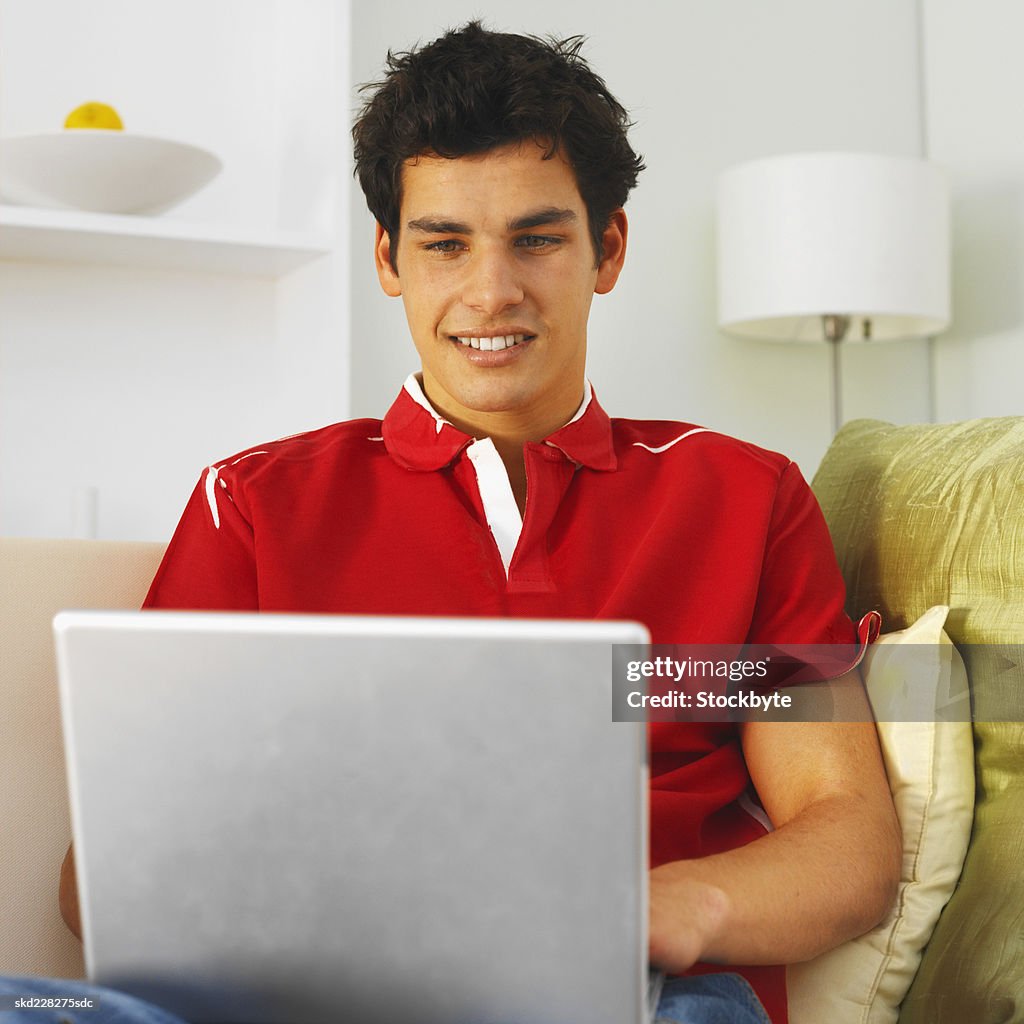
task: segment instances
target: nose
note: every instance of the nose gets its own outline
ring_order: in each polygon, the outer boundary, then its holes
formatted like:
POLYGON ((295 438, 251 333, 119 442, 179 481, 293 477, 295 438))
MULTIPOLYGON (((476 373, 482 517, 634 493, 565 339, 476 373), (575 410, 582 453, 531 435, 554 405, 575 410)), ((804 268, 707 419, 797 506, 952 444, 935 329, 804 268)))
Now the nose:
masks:
POLYGON ((467 265, 467 276, 464 282, 462 299, 465 305, 477 310, 488 317, 523 302, 524 294, 517 270, 515 256, 502 247, 479 247, 473 254, 467 265))

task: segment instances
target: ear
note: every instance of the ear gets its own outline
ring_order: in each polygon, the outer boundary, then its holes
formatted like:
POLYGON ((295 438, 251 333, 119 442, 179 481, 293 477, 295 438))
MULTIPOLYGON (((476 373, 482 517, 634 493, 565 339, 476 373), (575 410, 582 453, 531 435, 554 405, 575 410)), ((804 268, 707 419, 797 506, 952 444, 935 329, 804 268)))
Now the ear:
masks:
POLYGON ((401 295, 401 287, 398 275, 391 263, 391 243, 389 234, 378 221, 376 229, 374 252, 376 269, 379 281, 383 290, 388 296, 396 297, 401 295))
POLYGON ((594 290, 596 294, 607 294, 614 287, 621 272, 625 258, 628 227, 626 215, 623 209, 619 208, 612 213, 602 237, 602 256, 598 267, 596 284, 594 290))

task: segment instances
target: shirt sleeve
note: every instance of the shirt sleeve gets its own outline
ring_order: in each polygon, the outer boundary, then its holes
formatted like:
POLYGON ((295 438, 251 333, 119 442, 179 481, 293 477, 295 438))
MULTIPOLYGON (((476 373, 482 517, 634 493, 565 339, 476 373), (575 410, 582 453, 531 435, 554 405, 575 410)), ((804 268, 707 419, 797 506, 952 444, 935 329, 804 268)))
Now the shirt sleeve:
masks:
POLYGON ((253 529, 244 512, 232 495, 228 480, 212 465, 205 471, 195 488, 172 538, 143 605, 147 609, 248 611, 259 610, 259 597, 253 529))
POLYGON ((857 637, 852 624, 845 612, 845 588, 827 526, 817 501, 795 463, 790 463, 780 478, 767 537, 757 602, 747 642, 754 644, 856 644, 857 637))

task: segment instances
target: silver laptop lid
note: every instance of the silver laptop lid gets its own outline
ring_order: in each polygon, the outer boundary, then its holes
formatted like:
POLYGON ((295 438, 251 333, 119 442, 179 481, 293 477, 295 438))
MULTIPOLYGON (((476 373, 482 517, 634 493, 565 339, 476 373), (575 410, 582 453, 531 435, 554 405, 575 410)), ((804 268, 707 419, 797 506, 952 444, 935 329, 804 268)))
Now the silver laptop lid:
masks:
POLYGON ((91 978, 154 1000, 191 1020, 279 1024, 331 1020, 427 1024, 618 1024, 643 1020, 646 991, 646 786, 644 726, 612 722, 612 644, 644 644, 647 633, 636 624, 616 623, 173 613, 61 613, 55 623, 87 966, 91 978))

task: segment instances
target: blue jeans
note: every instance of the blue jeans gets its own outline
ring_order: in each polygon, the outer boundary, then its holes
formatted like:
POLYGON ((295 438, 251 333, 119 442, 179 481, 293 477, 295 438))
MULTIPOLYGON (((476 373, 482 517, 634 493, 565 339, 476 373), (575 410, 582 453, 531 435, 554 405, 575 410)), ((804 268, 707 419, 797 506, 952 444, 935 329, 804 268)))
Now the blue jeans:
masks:
MULTIPOLYGON (((91 985, 86 982, 33 977, 0 977, 0 1024, 184 1024, 181 1018, 126 994, 91 985), (93 1000, 99 1004, 97 1009, 85 1009, 68 1006, 61 1008, 10 1008, 11 1001, 19 997, 35 997, 41 999, 93 1000)), ((770 1024, 769 1019, 746 980, 736 974, 714 974, 697 977, 668 979, 664 986, 658 1006, 655 1024, 770 1024)))
POLYGON ((654 1024, 771 1024, 770 1018, 746 979, 735 973, 722 973, 690 977, 666 979, 658 1004, 654 1024))
POLYGON ((183 1024, 180 1018, 163 1010, 123 993, 93 985, 87 982, 39 977, 16 977, 0 977, 0 1024, 183 1024), (12 1001, 17 1001, 22 997, 66 1001, 92 1000, 97 1008, 79 1008, 72 1005, 50 1008, 11 1008, 12 1001))

